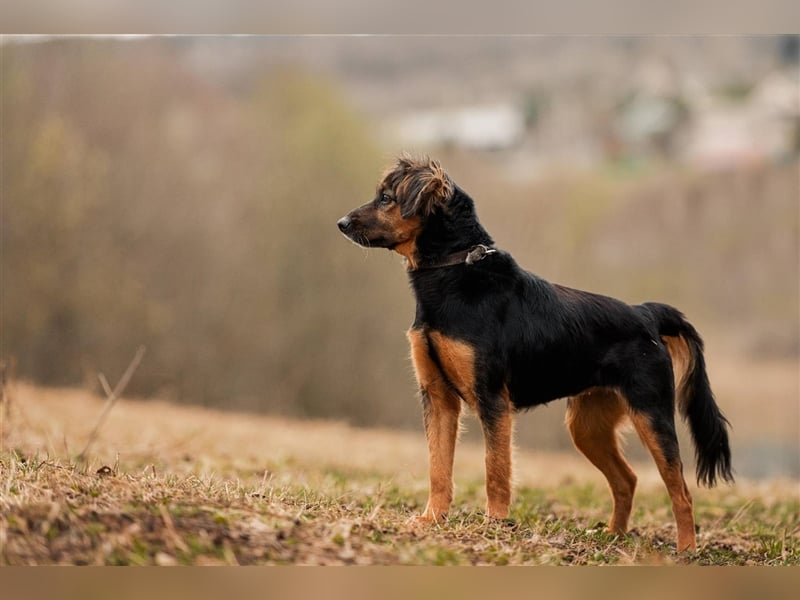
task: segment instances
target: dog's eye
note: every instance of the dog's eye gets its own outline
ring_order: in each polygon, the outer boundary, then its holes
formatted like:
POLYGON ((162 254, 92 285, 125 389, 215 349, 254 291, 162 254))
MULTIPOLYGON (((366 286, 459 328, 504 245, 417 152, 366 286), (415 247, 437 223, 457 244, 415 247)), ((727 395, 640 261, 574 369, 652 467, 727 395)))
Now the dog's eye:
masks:
POLYGON ((392 197, 385 193, 382 193, 379 199, 379 204, 383 206, 389 205, 390 204, 394 201, 392 197))

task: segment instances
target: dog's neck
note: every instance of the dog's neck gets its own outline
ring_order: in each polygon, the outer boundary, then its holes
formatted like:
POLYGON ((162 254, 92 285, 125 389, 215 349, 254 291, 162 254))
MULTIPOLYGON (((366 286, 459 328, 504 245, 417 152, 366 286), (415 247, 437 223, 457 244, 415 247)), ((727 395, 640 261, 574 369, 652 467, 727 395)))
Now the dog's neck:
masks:
POLYGON ((450 256, 473 248, 479 245, 492 246, 494 242, 492 238, 479 222, 476 215, 472 199, 456 185, 453 198, 446 209, 438 210, 428 218, 416 242, 416 261, 419 266, 441 263, 450 256))

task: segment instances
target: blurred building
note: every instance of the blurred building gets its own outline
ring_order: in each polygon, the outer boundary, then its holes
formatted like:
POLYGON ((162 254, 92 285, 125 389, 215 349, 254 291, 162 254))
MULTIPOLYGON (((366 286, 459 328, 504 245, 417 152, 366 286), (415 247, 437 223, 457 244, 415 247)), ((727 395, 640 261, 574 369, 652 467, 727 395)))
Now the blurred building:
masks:
POLYGON ((526 132, 525 118, 521 110, 511 103, 503 103, 493 105, 460 107, 437 110, 419 111, 400 117, 393 122, 392 130, 401 144, 412 146, 454 146, 472 150, 504 150, 514 148, 520 144, 526 132))

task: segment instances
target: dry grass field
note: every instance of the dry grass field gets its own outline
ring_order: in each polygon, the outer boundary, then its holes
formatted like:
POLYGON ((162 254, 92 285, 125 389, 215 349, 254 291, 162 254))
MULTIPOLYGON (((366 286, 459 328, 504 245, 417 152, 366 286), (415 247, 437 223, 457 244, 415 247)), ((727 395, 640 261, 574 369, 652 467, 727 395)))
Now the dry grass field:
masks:
POLYGON ((674 525, 667 496, 651 464, 634 465, 641 478, 628 537, 607 535, 602 528, 610 512, 610 499, 601 476, 579 454, 553 454, 518 450, 516 458, 516 492, 509 520, 487 523, 482 516, 482 446, 464 441, 456 454, 456 498, 448 522, 424 531, 406 524, 424 506, 427 482, 426 450, 422 433, 358 429, 334 422, 302 422, 172 405, 158 401, 122 399, 115 405, 83 461, 77 458, 102 410, 105 400, 82 390, 39 388, 18 381, 7 387, 2 415, 2 451, 0 455, 0 565, 65 565, 318 565, 596 565, 619 564, 800 565, 800 504, 797 481, 740 482, 731 487, 694 491, 699 551, 681 556, 674 552, 674 525))

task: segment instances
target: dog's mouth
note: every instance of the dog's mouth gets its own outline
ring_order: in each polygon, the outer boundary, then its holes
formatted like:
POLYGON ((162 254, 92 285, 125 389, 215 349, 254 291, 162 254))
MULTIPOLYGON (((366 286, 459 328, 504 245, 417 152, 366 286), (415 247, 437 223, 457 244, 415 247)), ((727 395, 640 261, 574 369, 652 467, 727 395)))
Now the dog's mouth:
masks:
POLYGON ((369 232, 359 224, 355 223, 350 217, 344 217, 337 222, 337 226, 343 235, 352 242, 360 246, 370 248, 374 247, 383 248, 391 248, 393 243, 384 236, 380 234, 376 235, 369 235, 369 232))
POLYGON ((342 233, 346 238, 355 244, 364 247, 372 247, 373 245, 367 236, 362 232, 354 231, 350 233, 342 233))
POLYGON ((362 247, 369 248, 382 248, 391 249, 396 245, 382 236, 369 238, 366 233, 359 231, 355 231, 351 233, 345 233, 344 236, 353 243, 362 247))

